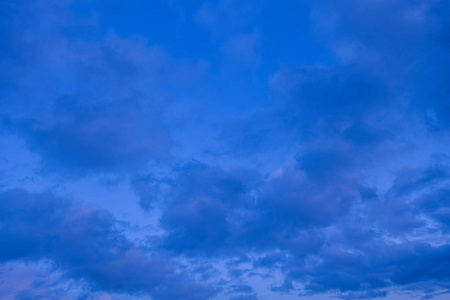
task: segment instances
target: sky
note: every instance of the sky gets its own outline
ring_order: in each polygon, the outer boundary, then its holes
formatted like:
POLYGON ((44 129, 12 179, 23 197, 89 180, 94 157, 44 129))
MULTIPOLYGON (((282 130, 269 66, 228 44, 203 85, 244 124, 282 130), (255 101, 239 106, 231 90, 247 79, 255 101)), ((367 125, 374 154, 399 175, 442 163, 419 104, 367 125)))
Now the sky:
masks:
POLYGON ((450 40, 450 2, 446 0, 210 0, 132 0, 2 0, 0 10, 0 298, 8 300, 144 300, 211 300, 444 299, 450 298, 450 40))

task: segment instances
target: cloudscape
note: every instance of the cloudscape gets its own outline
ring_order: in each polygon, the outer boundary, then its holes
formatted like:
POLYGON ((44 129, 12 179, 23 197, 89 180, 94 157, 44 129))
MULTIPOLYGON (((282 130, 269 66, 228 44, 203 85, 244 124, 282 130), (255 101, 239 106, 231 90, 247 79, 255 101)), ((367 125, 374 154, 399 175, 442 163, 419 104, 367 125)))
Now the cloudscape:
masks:
POLYGON ((2 0, 0 6, 0 299, 129 300, 210 300, 450 299, 450 2, 446 0, 293 0, 279 1, 257 0, 92 0, 2 0))

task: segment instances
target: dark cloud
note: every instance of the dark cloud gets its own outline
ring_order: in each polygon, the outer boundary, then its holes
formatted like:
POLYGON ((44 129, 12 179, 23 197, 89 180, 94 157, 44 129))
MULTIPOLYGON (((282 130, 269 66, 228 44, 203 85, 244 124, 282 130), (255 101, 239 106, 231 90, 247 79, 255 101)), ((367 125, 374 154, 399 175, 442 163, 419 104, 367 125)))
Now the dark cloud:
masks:
POLYGON ((215 289, 209 286, 191 282, 185 274, 177 273, 170 260, 161 254, 148 252, 144 247, 134 244, 115 228, 115 220, 110 213, 67 201, 48 194, 33 194, 23 190, 8 190, 0 194, 0 222, 2 230, 0 234, 3 245, 0 251, 0 258, 3 262, 14 261, 33 261, 48 260, 53 264, 55 269, 62 272, 66 278, 86 280, 88 287, 96 290, 135 294, 150 295, 158 299, 205 299, 214 295, 215 289))
POLYGON ((426 213, 430 217, 437 221, 441 222, 444 226, 445 233, 447 233, 449 229, 450 223, 450 209, 448 203, 450 196, 450 190, 447 185, 445 188, 437 189, 431 192, 426 193, 418 199, 417 204, 417 209, 426 213))
POLYGON ((163 116, 177 93, 194 83, 204 68, 201 63, 191 62, 172 64, 167 60, 165 51, 161 47, 149 45, 144 37, 122 38, 112 32, 101 32, 98 22, 91 16, 78 17, 70 8, 69 3, 59 3, 33 4, 26 1, 15 3, 9 1, 2 4, 2 17, 7 15, 8 20, 3 28, 7 37, 1 41, 3 54, 0 64, 5 75, 1 79, 3 111, 0 117, 3 131, 24 137, 30 149, 42 156, 44 168, 79 175, 101 171, 132 170, 144 168, 148 161, 167 158, 171 145, 171 137, 163 116))
MULTIPOLYGON (((160 204, 162 208, 161 226, 169 231, 162 244, 163 248, 189 253, 189 257, 227 257, 250 251, 263 255, 252 260, 253 270, 281 270, 285 275, 285 283, 272 289, 276 292, 292 293, 295 289, 292 281, 306 284, 302 293, 309 295, 327 292, 336 292, 343 298, 361 298, 382 297, 390 288, 417 289, 411 285, 431 286, 444 288, 449 275, 445 270, 449 261, 449 247, 447 243, 439 245, 424 237, 428 234, 435 234, 438 242, 448 230, 447 189, 441 189, 438 183, 445 184, 448 167, 441 165, 414 170, 400 172, 386 192, 372 192, 369 198, 361 196, 364 188, 361 181, 345 175, 350 169, 348 165, 338 172, 332 165, 323 169, 343 175, 339 181, 336 177, 310 177, 300 164, 288 167, 256 186, 257 196, 249 195, 250 184, 232 172, 197 164, 190 164, 177 169, 166 198, 168 202, 160 204), (431 227, 425 218, 431 218, 443 224, 440 228, 431 227), (414 190, 404 189, 406 177, 413 186, 414 190)), ((249 271, 238 266, 245 261, 228 264, 231 274, 241 277, 249 271)))
POLYGON ((89 104, 89 99, 79 99, 67 97, 56 101, 52 117, 45 121, 37 120, 29 120, 19 129, 27 135, 30 148, 40 153, 47 166, 58 168, 68 169, 75 173, 81 170, 106 170, 114 168, 136 168, 144 166, 150 157, 162 157, 169 144, 167 133, 163 126, 156 120, 155 112, 146 110, 133 99, 128 99, 108 105, 95 105, 89 104))
POLYGON ((268 183, 267 189, 263 195, 266 204, 268 208, 269 213, 279 220, 274 222, 286 222, 300 226, 310 227, 311 226, 325 226, 331 223, 347 212, 355 198, 359 196, 357 188, 353 187, 351 182, 334 182, 325 188, 322 181, 318 183, 311 181, 305 173, 301 170, 290 170, 288 169, 268 183))
POLYGON ((428 114, 431 129, 448 129, 448 107, 447 103, 448 87, 447 83, 449 78, 448 69, 448 18, 444 15, 448 14, 449 8, 447 1, 423 1, 419 0, 410 2, 397 1, 361 2, 345 1, 338 4, 331 1, 321 1, 316 4, 315 11, 313 18, 318 30, 323 36, 326 42, 334 49, 336 56, 346 64, 358 65, 372 73, 383 77, 388 86, 401 93, 404 99, 395 101, 405 101, 409 104, 411 109, 425 118, 428 114))
MULTIPOLYGON (((322 0, 303 6, 299 16, 310 15, 312 24, 304 22, 305 29, 284 30, 283 36, 308 40, 301 46, 317 53, 314 59, 268 57, 268 53, 282 53, 270 48, 263 15, 265 4, 223 0, 189 5, 190 15, 178 4, 183 16, 177 26, 191 28, 186 31, 171 31, 164 40, 177 49, 180 39, 202 53, 214 68, 213 89, 194 84, 203 67, 169 58, 163 48, 148 45, 144 38, 119 36, 107 31, 96 18, 74 13, 68 3, 37 4, 4 2, 0 28, 2 34, 0 67, 7 71, 0 75, 2 111, 0 121, 2 133, 13 133, 24 139, 28 148, 40 155, 43 168, 76 175, 107 171, 125 171, 142 209, 153 219, 158 235, 150 236, 145 246, 131 241, 118 228, 111 214, 46 194, 37 194, 18 189, 0 193, 0 238, 6 246, 0 247, 0 259, 3 263, 49 261, 65 278, 82 281, 92 290, 149 296, 158 299, 207 299, 220 291, 231 299, 258 299, 258 294, 248 278, 267 282, 274 298, 283 294, 310 296, 324 294, 346 299, 369 299, 388 296, 392 290, 430 297, 449 292, 450 247, 448 236, 450 223, 448 138, 449 120, 449 5, 447 1, 332 1, 322 0), (180 151, 174 159, 166 160, 176 136, 180 151), (222 54, 229 54, 229 69, 225 70, 222 54), (173 98, 188 98, 168 109, 173 98), (237 64, 249 74, 233 73, 237 64), (149 161, 164 162, 150 170, 149 161), (211 40, 204 37, 204 28, 212 34, 211 40), (260 91, 246 94, 253 86, 258 86, 260 91), (189 41, 178 38, 189 31, 189 41), (190 101, 193 93, 203 100, 190 101)), ((275 46, 288 49, 298 40, 275 46)), ((48 289, 49 295, 57 297, 60 290, 48 289)))
MULTIPOLYGON (((448 229, 447 188, 448 168, 445 164, 434 165, 427 168, 404 170, 398 173, 390 188, 383 192, 366 187, 353 173, 355 168, 351 158, 342 159, 334 153, 318 153, 313 156, 305 155, 311 165, 321 165, 321 160, 326 159, 332 164, 323 163, 323 167, 315 171, 325 174, 320 176, 310 172, 307 164, 298 161, 253 186, 235 171, 227 171, 205 165, 191 164, 176 169, 165 198, 168 202, 159 204, 164 209, 160 225, 169 232, 162 247, 178 251, 187 251, 192 258, 198 255, 204 257, 231 256, 237 253, 252 251, 263 255, 252 260, 253 270, 280 270, 285 276, 285 283, 271 288, 275 292, 291 293, 296 291, 308 295, 327 292, 338 293, 339 297, 347 299, 354 298, 367 299, 386 296, 389 289, 396 287, 418 291, 417 285, 425 287, 445 288, 449 274, 445 271, 449 262, 449 247, 447 243, 440 244, 448 229), (305 283, 304 290, 299 290, 291 282, 305 283), (427 222, 428 217, 443 225, 436 227, 427 222), (437 237, 436 245, 433 240, 425 237, 431 233, 437 237)), ((241 277, 249 271, 230 261, 230 273, 241 277)))
MULTIPOLYGON (((170 249, 180 251, 186 251, 195 253, 225 251, 231 251, 229 242, 233 242, 234 228, 242 226, 240 218, 233 214, 245 214, 245 209, 252 205, 252 199, 250 195, 251 187, 258 183, 257 173, 247 172, 240 170, 226 172, 218 168, 194 162, 175 169, 174 177, 168 185, 164 200, 158 207, 162 208, 161 226, 169 232, 164 245, 170 249)), ((164 178, 162 183, 170 181, 164 178)))

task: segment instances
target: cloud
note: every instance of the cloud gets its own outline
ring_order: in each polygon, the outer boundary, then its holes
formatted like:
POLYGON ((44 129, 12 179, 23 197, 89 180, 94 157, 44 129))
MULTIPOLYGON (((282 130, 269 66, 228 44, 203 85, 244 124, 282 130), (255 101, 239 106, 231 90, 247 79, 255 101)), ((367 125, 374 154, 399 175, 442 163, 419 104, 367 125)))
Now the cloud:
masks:
POLYGON ((288 68, 280 71, 271 77, 270 84, 277 100, 281 102, 283 117, 288 126, 295 126, 300 132, 317 130, 317 126, 323 126, 325 130, 331 131, 343 123, 347 122, 363 120, 375 110, 390 104, 390 91, 383 79, 363 68, 351 66, 330 68, 329 67, 310 67, 288 68))
MULTIPOLYGON (((257 175, 239 169, 227 170, 196 163, 190 164, 177 168, 170 180, 162 181, 167 184, 164 196, 155 206, 162 211, 160 224, 167 232, 160 245, 165 249, 187 254, 190 259, 228 259, 231 274, 244 278, 251 271, 262 276, 263 270, 280 271, 285 281, 285 286, 274 286, 272 292, 297 293, 309 296, 324 293, 335 293, 342 298, 369 298, 386 296, 390 290, 400 289, 428 293, 426 289, 440 290, 445 289, 449 274, 444 271, 448 262, 449 245, 445 238, 449 222, 445 201, 448 197, 448 166, 443 163, 427 167, 400 171, 392 181, 391 187, 384 191, 366 186, 359 176, 360 158, 352 154, 346 155, 337 149, 322 151, 311 147, 310 152, 266 178, 253 182, 248 175, 257 175), (250 260, 252 268, 231 262, 241 253, 254 255, 250 260), (309 168, 309 164, 320 168, 309 168)), ((147 195, 153 193, 155 189, 150 188, 147 195)), ((230 285, 225 288, 230 291, 234 288, 230 285)))
POLYGON ((0 289, 0 293, 3 299, 11 300, 14 299, 63 299, 61 300, 75 299, 67 294, 65 288, 60 283, 57 276, 50 276, 37 268, 23 266, 12 264, 5 264, 0 267, 0 278, 2 285, 0 289))
MULTIPOLYGON (((233 250, 227 244, 232 238, 234 226, 239 226, 239 219, 233 218, 233 212, 243 210, 251 204, 250 188, 255 185, 258 179, 252 178, 255 173, 238 170, 227 172, 218 168, 195 162, 176 168, 173 178, 164 178, 156 180, 156 185, 166 184, 164 197, 158 197, 159 188, 142 189, 142 185, 137 186, 142 196, 142 190, 150 194, 144 194, 144 199, 152 199, 159 198, 164 200, 156 205, 161 211, 160 226, 168 232, 163 245, 172 250, 196 254, 201 253, 210 253, 233 250)), ((145 201, 141 203, 144 208, 148 207, 145 201)), ((155 181, 151 182, 149 186, 153 186, 155 181)))
MULTIPOLYGON (((268 57, 268 53, 278 53, 263 43, 269 23, 256 15, 267 13, 251 1, 238 2, 225 0, 190 6, 195 13, 182 24, 190 27, 189 33, 205 27, 212 35, 209 47, 202 48, 212 67, 211 81, 189 88, 205 67, 171 57, 161 47, 148 45, 144 38, 123 38, 100 26, 94 17, 75 18, 66 4, 3 4, 9 15, 0 21, 4 35, 1 66, 8 74, 0 75, 4 108, 0 120, 2 131, 23 137, 30 149, 40 155, 43 167, 58 172, 84 175, 107 171, 120 171, 130 178, 131 186, 158 233, 143 243, 133 242, 115 227, 117 220, 108 213, 49 195, 11 189, 0 194, 0 238, 7 246, 0 248, 0 260, 7 264, 49 261, 62 278, 86 283, 89 291, 149 296, 158 299, 204 299, 220 293, 232 299, 255 299, 261 296, 262 281, 273 297, 330 295, 346 299, 366 299, 389 296, 393 290, 428 296, 448 293, 450 250, 448 235, 450 225, 448 136, 449 22, 447 1, 318 1, 312 4, 311 23, 304 31, 325 48, 307 44, 315 59, 268 57), (248 77, 223 70, 221 54, 250 65, 262 62, 248 77), (241 98, 240 81, 251 90, 255 85, 260 89, 241 98), (175 137, 181 146, 177 156, 168 160, 175 137), (209 83, 217 84, 222 95, 205 87, 209 83), (201 101, 188 98, 199 90, 201 101), (176 97, 189 99, 169 106, 176 97), (151 161, 163 162, 154 168, 147 167, 151 161)), ((60 293, 57 285, 44 290, 49 293, 60 293)), ((289 48, 290 42, 275 46, 289 48)))
POLYGON ((0 236, 5 243, 0 252, 0 260, 4 262, 27 261, 38 262, 46 259, 66 278, 85 281, 89 289, 122 293, 150 295, 156 299, 205 299, 214 295, 215 289, 207 285, 191 282, 186 275, 178 272, 167 258, 161 253, 153 253, 129 240, 116 229, 114 217, 107 212, 58 198, 50 194, 35 194, 22 190, 9 190, 0 193, 0 221, 2 229, 0 236))
POLYGON ((0 117, 6 131, 23 137, 30 148, 41 156, 44 168, 79 175, 105 171, 142 169, 148 162, 167 158, 171 149, 172 141, 170 131, 164 119, 164 115, 177 93, 196 82, 205 69, 204 64, 190 61, 168 62, 165 51, 161 47, 148 45, 146 39, 141 37, 121 38, 112 31, 102 32, 94 17, 88 16, 78 17, 66 3, 31 4, 25 1, 14 4, 4 3, 8 21, 2 30, 8 38, 3 39, 1 66, 7 76, 2 76, 2 102, 5 108, 0 117))
POLYGON ((355 4, 351 1, 344 1, 337 4, 330 1, 321 1, 316 4, 314 11, 313 18, 316 29, 333 49, 338 59, 341 59, 344 65, 358 65, 381 76, 405 98, 397 101, 407 101, 412 110, 424 117, 428 114, 432 116, 430 127, 436 130, 448 130, 446 96, 449 88, 443 83, 448 81, 448 20, 442 13, 448 10, 448 3, 444 1, 415 1, 411 2, 395 1, 362 1, 355 4))
POLYGON ((56 100, 51 117, 46 120, 28 120, 20 129, 28 138, 28 143, 31 149, 41 154, 43 160, 47 166, 75 171, 86 170, 106 170, 114 168, 136 168, 144 166, 150 157, 162 157, 168 149, 169 141, 167 131, 156 119, 155 112, 150 109, 144 107, 134 99, 127 99, 104 105, 97 105, 89 103, 89 99, 73 97, 65 97, 56 100))
POLYGON ((283 163, 273 170, 253 164, 259 180, 252 184, 247 177, 239 177, 240 169, 194 164, 174 169, 171 178, 153 179, 147 189, 140 186, 139 191, 146 191, 144 199, 160 199, 155 205, 162 213, 159 225, 167 231, 161 244, 163 248, 189 254, 190 258, 228 258, 229 262, 242 253, 248 254, 253 268, 230 264, 230 273, 243 279, 251 272, 264 276, 264 270, 282 273, 281 284, 274 285, 273 292, 295 293, 309 296, 331 292, 341 298, 367 298, 384 297, 394 290, 404 290, 428 294, 447 289, 448 283, 449 244, 447 238, 449 214, 445 202, 448 197, 448 162, 441 154, 448 142, 439 132, 446 130, 446 88, 440 83, 447 78, 445 54, 446 19, 438 11, 445 5, 441 2, 364 1, 355 5, 352 1, 336 4, 326 0, 315 5, 313 19, 317 32, 334 54, 333 64, 285 65, 269 79, 273 102, 269 107, 259 108, 242 117, 229 118, 222 126, 218 137, 235 157, 252 157, 260 153, 272 162, 284 147, 291 151, 283 163), (151 186, 160 180, 166 184, 163 197, 148 197, 156 191, 151 186), (230 178, 229 185, 222 184, 225 178, 230 178))
POLYGON ((401 172, 393 181, 392 187, 385 192, 372 190, 369 197, 365 196, 368 189, 350 173, 346 175, 352 166, 345 163, 339 168, 326 165, 321 172, 330 172, 334 175, 318 176, 309 173, 300 163, 296 163, 254 185, 237 170, 227 171, 205 165, 194 163, 177 168, 168 186, 167 194, 157 206, 162 212, 160 224, 168 232, 162 239, 161 248, 187 254, 191 258, 229 258, 231 273, 245 276, 250 270, 231 263, 233 257, 242 253, 252 253, 258 257, 250 260, 253 266, 253 272, 261 274, 264 269, 281 271, 286 281, 304 284, 303 289, 292 284, 272 290, 290 293, 294 291, 310 295, 336 291, 342 298, 368 298, 386 295, 391 288, 418 290, 417 285, 444 288, 449 275, 445 271, 448 261, 449 245, 444 239, 449 225, 445 201, 449 190, 439 187, 446 183, 448 166, 442 165, 409 171, 411 180, 419 180, 414 192, 398 193, 399 187, 404 185, 405 172, 401 172), (437 227, 425 221, 429 217, 442 224, 437 227))

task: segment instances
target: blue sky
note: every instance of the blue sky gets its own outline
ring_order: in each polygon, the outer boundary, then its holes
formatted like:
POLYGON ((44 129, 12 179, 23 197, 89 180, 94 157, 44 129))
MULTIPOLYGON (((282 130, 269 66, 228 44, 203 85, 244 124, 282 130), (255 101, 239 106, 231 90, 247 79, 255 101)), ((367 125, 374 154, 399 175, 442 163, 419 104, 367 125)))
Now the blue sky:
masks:
POLYGON ((450 2, 442 0, 322 0, 312 1, 220 0, 216 1, 168 0, 103 1, 69 0, 56 1, 6 0, 0 3, 0 299, 166 300, 381 299, 448 299, 450 286, 450 2))

